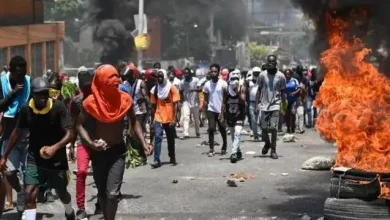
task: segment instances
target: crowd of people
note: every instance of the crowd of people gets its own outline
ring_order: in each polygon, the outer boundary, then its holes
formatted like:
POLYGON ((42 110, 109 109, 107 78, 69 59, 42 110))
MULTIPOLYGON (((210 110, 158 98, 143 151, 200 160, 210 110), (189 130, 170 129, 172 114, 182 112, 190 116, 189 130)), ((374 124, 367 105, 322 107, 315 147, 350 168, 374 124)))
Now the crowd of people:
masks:
POLYGON ((235 164, 243 157, 240 146, 244 123, 248 121, 251 135, 256 142, 264 141, 262 154, 278 160, 276 149, 277 132, 284 132, 284 124, 288 133, 304 133, 305 125, 309 128, 314 126, 317 111, 312 105, 320 86, 315 69, 305 70, 301 65, 293 69, 279 70, 276 56, 270 55, 263 66, 254 68, 249 71, 222 68, 217 64, 210 65, 209 71, 195 71, 188 67, 181 70, 172 66, 162 70, 161 63, 156 63, 149 70, 141 71, 132 63, 123 62, 116 66, 105 64, 100 65, 92 72, 81 66, 77 74, 78 94, 66 102, 61 96, 61 86, 64 78, 58 74, 50 73, 31 79, 27 72, 27 63, 23 57, 16 56, 11 59, 9 69, 5 69, 1 75, 0 98, 2 156, 0 162, 2 174, 0 188, 0 207, 6 210, 13 206, 12 189, 17 192, 16 207, 20 217, 29 220, 35 220, 37 213, 37 203, 42 195, 45 199, 54 190, 64 206, 66 219, 87 219, 85 204, 85 189, 89 163, 92 163, 93 176, 98 193, 95 214, 102 213, 105 220, 114 220, 117 211, 129 143, 138 153, 141 158, 141 165, 147 165, 149 155, 153 154, 152 168, 157 169, 162 165, 161 155, 164 132, 167 140, 169 163, 176 166, 175 139, 187 140, 190 136, 190 125, 194 123, 194 133, 197 138, 201 137, 200 128, 207 124, 209 157, 215 156, 215 136, 217 129, 222 137, 221 155, 228 154, 228 144, 227 135, 231 136, 230 162, 235 164), (77 211, 73 209, 71 201, 72 197, 67 188, 70 178, 68 159, 77 161, 76 197, 77 211), (182 135, 178 136, 177 127, 183 127, 182 135), (65 147, 70 146, 68 155, 65 147))

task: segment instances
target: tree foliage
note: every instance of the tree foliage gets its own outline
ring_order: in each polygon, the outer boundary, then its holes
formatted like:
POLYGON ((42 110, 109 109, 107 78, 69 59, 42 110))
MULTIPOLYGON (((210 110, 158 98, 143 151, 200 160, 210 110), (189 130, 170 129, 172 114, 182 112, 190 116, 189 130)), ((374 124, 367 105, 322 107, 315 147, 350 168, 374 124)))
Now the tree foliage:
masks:
POLYGON ((270 53, 271 55, 271 51, 267 46, 263 45, 258 45, 257 42, 250 42, 249 45, 250 56, 251 66, 259 66, 263 64, 261 63, 264 63, 266 58, 270 53))

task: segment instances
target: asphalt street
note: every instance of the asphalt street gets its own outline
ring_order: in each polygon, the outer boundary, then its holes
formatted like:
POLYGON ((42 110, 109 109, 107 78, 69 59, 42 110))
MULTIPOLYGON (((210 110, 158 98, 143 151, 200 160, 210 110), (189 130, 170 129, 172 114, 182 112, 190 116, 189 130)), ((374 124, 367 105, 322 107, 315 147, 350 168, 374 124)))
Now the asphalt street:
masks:
MULTIPOLYGON (((177 139, 176 146, 177 160, 179 164, 177 166, 165 165, 158 169, 151 169, 150 165, 126 170, 122 190, 123 198, 120 202, 117 219, 163 219, 167 220, 174 219, 180 220, 191 219, 219 219, 285 219, 290 220, 299 219, 305 212, 314 219, 322 216, 324 202, 329 192, 330 171, 303 171, 299 168, 304 161, 314 156, 334 156, 336 150, 334 146, 324 142, 314 130, 307 130, 305 134, 297 134, 298 141, 294 143, 284 143, 278 140, 278 148, 279 160, 261 156, 262 143, 253 142, 249 136, 242 136, 242 150, 245 158, 236 164, 230 164, 229 155, 223 156, 217 155, 211 158, 207 157, 208 147, 199 147, 198 144, 207 139, 206 129, 203 127, 201 139, 193 138, 186 140, 177 139), (228 175, 237 173, 248 173, 254 175, 254 179, 245 180, 245 182, 238 182, 238 187, 230 187, 226 184, 228 175), (172 182, 177 179, 177 183, 172 182)), ((64 209, 60 201, 48 204, 39 204, 38 209, 39 217, 45 219, 64 219, 64 209)), ((87 213, 93 213, 96 200, 96 192, 92 176, 87 177, 87 213)), ((69 188, 75 206, 75 174, 69 188)), ((169 161, 166 144, 164 140, 162 155, 164 161, 169 161)), ((15 212, 4 213, 3 219, 15 219, 15 212)), ((216 142, 221 143, 220 134, 216 134, 216 142)), ((90 216, 92 220, 98 219, 102 216, 90 216)), ((195 136, 193 128, 190 133, 195 136)), ((72 169, 75 169, 75 165, 71 164, 72 169)))

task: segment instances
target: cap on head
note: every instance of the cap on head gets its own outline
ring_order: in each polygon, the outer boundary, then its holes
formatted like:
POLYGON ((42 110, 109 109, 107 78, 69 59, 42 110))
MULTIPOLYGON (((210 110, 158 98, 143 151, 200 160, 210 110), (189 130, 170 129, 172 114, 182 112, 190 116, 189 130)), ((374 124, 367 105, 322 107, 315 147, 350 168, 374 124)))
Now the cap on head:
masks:
POLYGON ((49 84, 46 78, 40 77, 36 77, 38 78, 34 78, 31 83, 32 90, 35 94, 36 93, 42 92, 49 91, 49 84))
POLYGON ((252 70, 252 72, 261 72, 262 71, 261 68, 256 66, 256 68, 255 66, 252 70))
POLYGON ((276 62, 277 60, 277 59, 276 55, 270 55, 267 57, 267 61, 270 62, 276 62))

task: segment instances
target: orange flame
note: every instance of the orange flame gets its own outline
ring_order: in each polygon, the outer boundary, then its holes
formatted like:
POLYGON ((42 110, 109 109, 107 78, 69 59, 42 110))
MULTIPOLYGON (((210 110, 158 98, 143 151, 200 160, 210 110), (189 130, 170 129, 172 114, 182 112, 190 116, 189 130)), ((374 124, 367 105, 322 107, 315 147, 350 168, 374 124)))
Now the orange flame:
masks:
POLYGON ((376 67, 370 63, 366 62, 365 58, 371 51, 367 49, 360 39, 354 38, 351 42, 346 40, 345 33, 350 24, 348 21, 328 16, 327 22, 328 34, 330 48, 322 53, 321 62, 326 68, 327 72, 318 96, 315 103, 316 106, 322 109, 318 118, 316 128, 325 139, 331 141, 335 141, 337 145, 336 167, 348 167, 369 172, 386 173, 390 173, 390 80, 380 73, 376 67))

